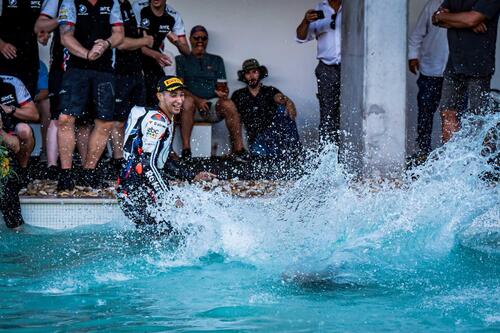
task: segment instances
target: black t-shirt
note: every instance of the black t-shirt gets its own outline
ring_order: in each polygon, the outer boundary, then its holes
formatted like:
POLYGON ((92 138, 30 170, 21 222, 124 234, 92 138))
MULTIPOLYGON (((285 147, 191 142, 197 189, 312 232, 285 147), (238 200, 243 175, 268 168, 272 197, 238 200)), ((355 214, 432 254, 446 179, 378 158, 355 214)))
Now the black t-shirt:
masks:
POLYGON ((442 7, 449 9, 451 13, 474 11, 480 12, 487 17, 486 23, 487 29, 487 33, 475 33, 470 29, 448 29, 448 37, 450 53, 448 63, 448 69, 458 74, 462 74, 470 76, 491 76, 495 70, 495 59, 497 32, 498 23, 500 11, 500 0, 445 0, 442 7))
MULTIPOLYGON (((131 51, 123 51, 116 49, 115 72, 119 74, 139 74, 142 70, 141 56, 142 54, 140 49, 131 51)), ((142 35, 139 30, 136 18, 129 0, 120 1, 120 6, 124 27, 125 37, 134 38, 140 38, 142 35)))
MULTIPOLYGON (((74 36, 79 43, 88 50, 92 49, 94 42, 98 39, 108 39, 112 34, 112 26, 123 24, 119 5, 117 0, 97 0, 97 4, 93 5, 87 0, 63 0, 59 13, 59 20, 61 24, 74 25, 74 36)), ((112 50, 108 49, 101 57, 94 61, 90 61, 76 56, 70 56, 68 63, 68 68, 72 68, 89 69, 101 71, 112 71, 112 50)))
POLYGON ((37 37, 34 31, 34 25, 40 13, 42 4, 42 0, 17 0, 13 1, 3 0, 2 14, 0 16, 0 37, 3 41, 14 45, 17 49, 17 58, 10 60, 6 59, 4 56, 0 55, 0 72, 13 74, 24 73, 37 72, 39 67, 39 57, 37 37))
POLYGON ((256 139, 257 135, 261 133, 272 126, 277 110, 277 105, 274 99, 275 95, 281 92, 276 87, 262 85, 259 92, 255 97, 252 95, 247 87, 237 90, 233 93, 231 98, 235 104, 239 113, 240 113, 242 122, 245 126, 249 139, 250 144, 256 139))
MULTIPOLYGON (((22 82, 17 78, 13 76, 7 75, 0 75, 0 103, 9 106, 21 107, 21 106, 32 101, 31 96, 26 88, 22 82)), ((16 124, 21 121, 11 114, 6 114, 0 107, 0 112, 2 120, 3 126, 2 128, 7 131, 13 131, 16 124)))
MULTIPOLYGON (((61 45, 60 31, 58 26, 53 32, 52 44, 51 53, 51 60, 50 71, 64 71, 64 63, 66 58, 69 58, 69 54, 67 50, 61 45)), ((57 19, 58 17, 59 10, 62 4, 63 0, 45 0, 42 6, 41 15, 46 16, 51 19, 57 19)))
MULTIPOLYGON (((159 17, 154 14, 149 6, 141 9, 141 29, 154 38, 154 43, 152 49, 159 52, 166 36, 169 32, 173 30, 176 22, 174 17, 165 11, 162 16, 159 17)), ((155 59, 147 56, 143 56, 143 70, 149 72, 155 72, 162 71, 162 68, 158 64, 155 59)))

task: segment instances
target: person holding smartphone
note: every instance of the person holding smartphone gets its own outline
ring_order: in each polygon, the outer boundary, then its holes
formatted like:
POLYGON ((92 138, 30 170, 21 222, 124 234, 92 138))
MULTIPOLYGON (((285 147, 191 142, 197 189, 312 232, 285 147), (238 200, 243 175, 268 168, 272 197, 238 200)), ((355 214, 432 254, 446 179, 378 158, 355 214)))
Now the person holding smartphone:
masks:
POLYGON ((315 72, 318 84, 318 97, 320 108, 320 123, 319 127, 320 139, 320 144, 327 144, 333 142, 339 145, 340 113, 341 41, 342 0, 322 0, 315 9, 311 9, 306 12, 303 19, 296 30, 296 40, 300 43, 305 43, 313 40, 317 40, 317 58, 319 62, 315 72))

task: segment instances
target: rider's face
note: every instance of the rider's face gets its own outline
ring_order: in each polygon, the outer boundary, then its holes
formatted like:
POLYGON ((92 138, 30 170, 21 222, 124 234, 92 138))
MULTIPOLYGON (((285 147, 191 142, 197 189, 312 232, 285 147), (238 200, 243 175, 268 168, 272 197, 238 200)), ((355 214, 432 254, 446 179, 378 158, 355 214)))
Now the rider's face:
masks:
POLYGON ((162 110, 173 115, 179 114, 181 112, 183 103, 185 98, 185 94, 182 88, 174 91, 168 92, 169 91, 158 93, 157 96, 159 100, 159 105, 162 110))

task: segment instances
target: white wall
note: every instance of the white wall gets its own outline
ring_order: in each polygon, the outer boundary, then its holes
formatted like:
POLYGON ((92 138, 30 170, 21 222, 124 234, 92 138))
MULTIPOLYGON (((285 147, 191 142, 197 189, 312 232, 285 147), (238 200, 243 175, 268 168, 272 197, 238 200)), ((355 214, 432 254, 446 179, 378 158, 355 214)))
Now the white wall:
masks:
POLYGON ((192 26, 202 24, 208 29, 210 39, 208 46, 208 52, 221 55, 225 59, 226 70, 231 91, 240 88, 244 85, 237 81, 237 71, 245 59, 255 57, 269 69, 270 76, 264 80, 265 84, 276 86, 295 101, 299 114, 297 120, 303 139, 316 143, 307 137, 316 135, 319 118, 319 106, 315 96, 317 88, 314 70, 317 63, 316 56, 316 43, 299 44, 295 42, 295 29, 302 19, 306 10, 314 7, 319 0, 167 0, 169 4, 179 12, 183 18, 188 35, 192 26))

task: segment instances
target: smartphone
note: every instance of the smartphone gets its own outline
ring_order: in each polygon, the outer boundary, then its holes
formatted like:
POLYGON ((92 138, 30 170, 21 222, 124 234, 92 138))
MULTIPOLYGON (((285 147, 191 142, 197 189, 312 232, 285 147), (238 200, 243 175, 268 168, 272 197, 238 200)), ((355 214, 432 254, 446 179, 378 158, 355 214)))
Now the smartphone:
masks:
POLYGON ((318 10, 313 12, 317 14, 318 21, 320 19, 324 19, 325 17, 324 12, 322 10, 318 10))

